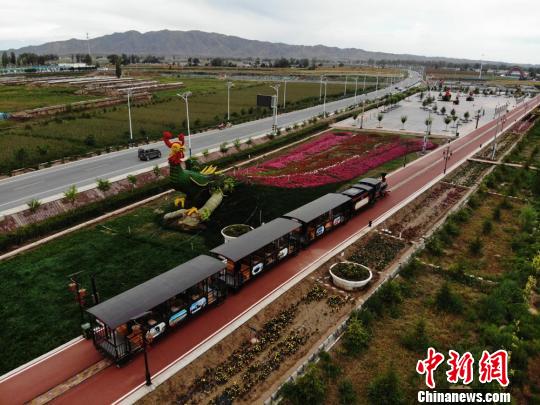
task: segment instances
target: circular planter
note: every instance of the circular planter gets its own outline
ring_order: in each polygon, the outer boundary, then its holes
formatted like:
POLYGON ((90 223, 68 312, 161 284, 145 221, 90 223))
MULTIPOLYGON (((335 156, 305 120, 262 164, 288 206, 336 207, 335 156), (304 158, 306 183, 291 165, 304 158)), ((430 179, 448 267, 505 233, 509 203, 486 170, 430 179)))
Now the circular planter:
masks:
POLYGON ((254 229, 254 228, 248 225, 244 224, 232 224, 234 225, 229 225, 223 228, 221 231, 225 243, 235 239, 240 236, 254 229))
POLYGON ((372 271, 367 267, 363 265, 357 263, 346 261, 341 262, 331 265, 329 270, 333 280, 333 282, 336 286, 345 290, 350 291, 356 290, 362 288, 368 284, 371 280, 373 276, 372 271), (345 263, 356 266, 366 269, 369 273, 369 275, 366 279, 357 281, 349 280, 338 276, 332 271, 335 266, 342 263, 345 263))

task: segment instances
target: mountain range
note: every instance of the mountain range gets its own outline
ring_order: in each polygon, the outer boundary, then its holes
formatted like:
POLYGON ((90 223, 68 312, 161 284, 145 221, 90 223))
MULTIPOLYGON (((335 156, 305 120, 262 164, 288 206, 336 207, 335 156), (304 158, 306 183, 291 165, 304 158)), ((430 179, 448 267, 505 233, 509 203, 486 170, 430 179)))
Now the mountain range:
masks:
POLYGON ((189 57, 212 57, 237 58, 258 57, 262 59, 291 58, 303 58, 336 61, 365 61, 369 59, 380 60, 441 61, 458 63, 475 62, 470 60, 440 57, 431 57, 408 54, 397 54, 367 51, 362 49, 330 47, 323 45, 306 46, 245 39, 235 36, 193 30, 189 31, 174 31, 168 30, 152 31, 144 33, 132 30, 127 32, 110 34, 88 40, 72 39, 47 43, 35 46, 27 46, 12 50, 17 54, 26 53, 68 55, 79 53, 87 53, 89 45, 91 55, 126 54, 189 57))

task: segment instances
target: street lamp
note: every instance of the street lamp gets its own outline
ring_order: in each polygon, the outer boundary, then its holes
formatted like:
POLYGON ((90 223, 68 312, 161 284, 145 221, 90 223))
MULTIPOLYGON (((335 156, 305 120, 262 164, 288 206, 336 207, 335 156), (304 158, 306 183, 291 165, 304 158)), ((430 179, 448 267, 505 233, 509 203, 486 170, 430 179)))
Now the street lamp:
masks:
POLYGON ((450 145, 447 145, 444 151, 443 152, 443 158, 445 163, 444 166, 443 174, 446 174, 448 160, 450 159, 453 153, 454 152, 450 151, 450 145))
POLYGON ((358 81, 358 76, 356 76, 355 79, 355 85, 354 102, 356 106, 357 103, 357 97, 358 81))
POLYGON ((361 122, 360 129, 363 129, 363 124, 365 108, 366 96, 365 90, 366 88, 366 75, 364 75, 363 86, 363 98, 362 109, 361 122))
POLYGON ((284 79, 284 85, 283 102, 283 109, 285 109, 286 105, 286 93, 287 85, 287 81, 288 80, 284 79))
POLYGON ((191 140, 190 128, 189 117, 188 96, 189 98, 192 94, 193 93, 189 91, 181 94, 177 94, 177 96, 183 99, 186 105, 186 115, 187 123, 188 141, 189 157, 190 159, 192 155, 191 140))
POLYGON ((344 93, 344 97, 346 96, 347 88, 348 79, 348 75, 345 75, 345 80, 344 93))
POLYGON ((147 352, 147 337, 146 339, 147 330, 142 325, 137 322, 138 319, 150 313, 151 312, 147 311, 142 314, 137 316, 137 318, 132 318, 131 321, 132 321, 141 328, 140 329, 143 350, 145 370, 145 384, 148 386, 152 385, 151 376, 150 372, 149 367, 147 352))
POLYGON ((131 116, 130 102, 130 98, 132 93, 132 89, 128 89, 127 93, 128 111, 129 126, 130 136, 130 143, 133 143, 132 121, 131 116))
POLYGON ((321 75, 320 78, 320 89, 319 100, 323 99, 322 98, 322 90, 324 75, 321 75))
POLYGON ((324 82, 324 91, 323 108, 323 117, 326 118, 326 105, 327 87, 327 83, 328 81, 325 77, 324 82))
POLYGON ((230 122, 230 88, 234 86, 233 82, 229 81, 227 83, 227 122, 230 122))
POLYGON ((272 129, 274 135, 277 135, 277 117, 279 90, 280 84, 278 83, 273 86, 269 86, 276 91, 276 95, 273 98, 274 117, 272 129))

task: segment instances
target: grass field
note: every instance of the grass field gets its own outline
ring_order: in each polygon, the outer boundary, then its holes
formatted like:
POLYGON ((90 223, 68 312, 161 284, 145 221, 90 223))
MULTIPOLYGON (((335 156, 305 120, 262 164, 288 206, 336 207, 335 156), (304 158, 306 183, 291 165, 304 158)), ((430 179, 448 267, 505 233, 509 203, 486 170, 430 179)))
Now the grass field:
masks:
POLYGON ((45 87, 41 87, 25 85, 0 85, 0 112, 14 112, 29 109, 74 102, 98 98, 97 96, 79 95, 75 94, 76 87, 62 87, 58 86, 45 87))
MULTIPOLYGON (((302 205, 326 193, 345 188, 357 180, 353 179, 346 183, 336 183, 318 187, 298 189, 286 189, 253 185, 239 185, 233 194, 225 198, 223 203, 214 213, 207 229, 197 234, 180 233, 160 227, 155 209, 169 207, 174 197, 169 197, 94 227, 80 231, 49 243, 5 262, 0 262, 0 293, 4 305, 0 307, 0 316, 7 324, 0 331, 0 341, 9 341, 13 350, 0 358, 0 375, 80 334, 78 310, 67 288, 68 274, 83 270, 85 287, 89 289, 88 277, 94 273, 102 299, 106 299, 165 271, 222 243, 221 228, 232 223, 247 223, 255 227, 302 205)), ((388 172, 401 166, 403 157, 389 162, 367 174, 376 176, 382 171, 388 172)), ((410 153, 408 161, 414 160, 419 155, 410 153)))
MULTIPOLYGON (((117 106, 112 108, 93 110, 88 112, 67 114, 51 119, 22 124, 14 128, 0 130, 0 172, 6 172, 17 168, 24 167, 113 145, 126 144, 129 139, 129 132, 127 106, 117 106)), ((186 126, 184 103, 176 96, 177 90, 157 92, 152 103, 144 105, 134 105, 132 109, 133 132, 136 139, 159 139, 163 130, 182 131, 186 126)), ((180 91, 192 91, 193 95, 189 100, 191 130, 214 126, 226 120, 227 104, 227 94, 225 82, 221 80, 208 78, 180 78, 185 85, 180 91)), ((231 117, 233 122, 259 118, 269 114, 270 110, 256 108, 256 94, 272 94, 272 90, 267 83, 248 81, 236 82, 231 92, 231 117)), ((287 87, 287 110, 303 108, 319 103, 319 83, 289 83, 287 87)), ((327 89, 328 101, 343 97, 344 86, 340 84, 329 84, 327 89)), ((351 97, 354 93, 354 85, 350 84, 346 94, 351 97)), ((280 103, 283 99, 283 85, 280 94, 280 103)))

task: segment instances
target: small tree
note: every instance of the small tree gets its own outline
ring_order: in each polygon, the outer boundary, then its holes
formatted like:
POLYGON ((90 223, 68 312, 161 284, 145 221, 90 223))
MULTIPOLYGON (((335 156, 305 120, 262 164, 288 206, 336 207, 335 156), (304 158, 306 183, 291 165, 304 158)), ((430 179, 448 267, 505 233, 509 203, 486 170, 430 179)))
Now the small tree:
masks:
POLYGON ((158 165, 155 165, 152 170, 155 176, 159 178, 161 174, 161 173, 160 169, 158 165))
POLYGON ((111 184, 109 180, 105 179, 97 178, 99 179, 96 179, 97 184, 97 188, 101 191, 104 192, 108 191, 111 187, 111 184))
POLYGON ((476 255, 480 255, 482 252, 483 247, 483 243, 479 236, 477 236, 472 240, 470 241, 469 246, 469 250, 471 254, 476 255))
POLYGON ((451 288, 449 283, 445 281, 437 293, 435 299, 435 304, 438 310, 453 313, 461 313, 463 310, 463 303, 459 296, 454 293, 451 288))
POLYGON ((440 111, 442 115, 446 114, 446 108, 447 107, 443 106, 440 111))
POLYGON ((432 119, 431 118, 427 118, 425 121, 426 129, 426 133, 427 131, 428 135, 430 134, 431 130, 432 119))
POLYGON ((348 354, 355 356, 362 352, 363 350, 367 348, 370 338, 369 334, 360 320, 356 318, 351 318, 347 327, 347 329, 343 336, 343 344, 348 354))
POLYGON ((27 204, 31 212, 34 213, 38 210, 41 205, 42 204, 40 200, 36 199, 31 199, 27 204))
POLYGON ((308 404, 313 405, 321 405, 325 403, 327 387, 319 369, 314 365, 310 365, 306 373, 295 381, 284 384, 280 391, 280 394, 293 405, 304 405, 308 404))
POLYGON ((208 158, 209 154, 209 150, 207 149, 205 149, 202 153, 205 160, 208 158))
POLYGON ((448 116, 447 115, 444 119, 444 123, 446 124, 445 131, 448 131, 448 125, 451 123, 452 119, 448 116))
POLYGON ((412 351, 419 352, 425 352, 430 345, 430 340, 426 328, 426 322, 422 319, 417 322, 412 331, 406 334, 402 338, 402 344, 408 349, 412 351))
POLYGON ((234 146, 239 152, 241 148, 241 143, 239 139, 238 138, 234 140, 234 146))
POLYGON ((117 78, 120 78, 122 75, 122 70, 120 58, 118 58, 116 62, 115 69, 115 74, 117 78))
POLYGON ((384 117, 385 116, 381 113, 380 112, 377 116, 377 119, 379 123, 378 128, 382 128, 382 127, 381 123, 384 117))
POLYGON ((339 401, 340 405, 352 405, 357 404, 358 400, 357 394, 355 390, 351 381, 347 379, 340 381, 338 387, 339 397, 339 401))
POLYGON ((130 184, 132 188, 133 189, 134 189, 138 180, 137 176, 131 174, 127 176, 127 179, 130 184))
POLYGON ((223 142, 220 146, 220 151, 223 155, 224 154, 229 150, 229 147, 227 142, 223 142))
POLYGON ((64 193, 64 196, 68 202, 69 201, 72 205, 75 201, 78 193, 77 187, 75 185, 71 185, 64 193))
POLYGON ((450 113, 450 114, 452 117, 456 116, 456 112, 455 109, 452 109, 450 113))
POLYGON ((532 232, 532 231, 537 220, 537 213, 535 209, 530 205, 528 205, 523 207, 520 211, 519 217, 521 225, 522 230, 526 232, 532 232))
POLYGON ((408 118, 406 115, 402 115, 404 116, 401 116, 402 129, 404 130, 405 128, 405 124, 408 118))
POLYGON ((405 404, 404 396, 400 386, 398 376, 393 367, 392 367, 383 374, 376 377, 368 387, 368 397, 371 403, 381 405, 398 405, 405 404))
POLYGON ((467 121, 468 123, 470 115, 470 114, 467 110, 464 114, 464 118, 466 122, 467 121))

